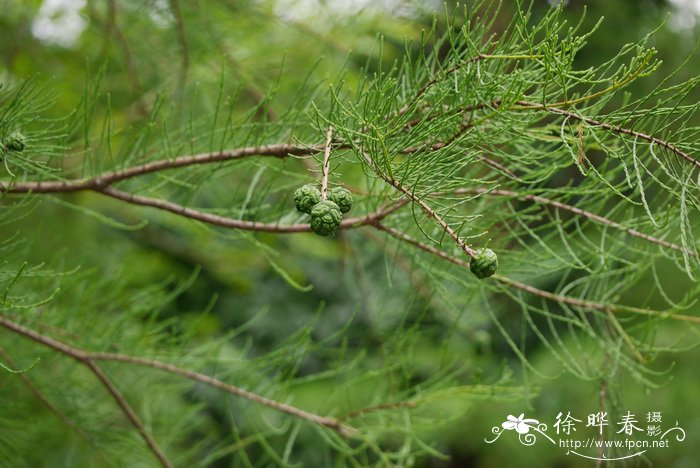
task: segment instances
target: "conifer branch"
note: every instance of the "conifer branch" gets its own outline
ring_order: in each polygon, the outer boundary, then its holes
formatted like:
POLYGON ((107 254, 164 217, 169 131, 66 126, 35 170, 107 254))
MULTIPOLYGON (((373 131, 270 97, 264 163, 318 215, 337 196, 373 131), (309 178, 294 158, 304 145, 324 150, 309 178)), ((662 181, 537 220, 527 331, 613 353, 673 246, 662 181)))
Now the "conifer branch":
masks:
POLYGON ((56 193, 98 189, 131 178, 160 171, 188 166, 233 160, 253 156, 272 157, 283 158, 291 155, 295 156, 310 155, 324 147, 305 146, 285 144, 272 144, 274 145, 253 146, 221 151, 182 156, 170 159, 157 160, 120 170, 106 172, 91 178, 73 181, 67 181, 7 182, 0 183, 0 191, 8 193, 56 193))
MULTIPOLYGON (((235 219, 204 212, 190 208, 165 200, 131 194, 109 187, 105 187, 97 192, 132 204, 151 207, 170 212, 188 218, 219 226, 236 229, 253 231, 281 233, 312 232, 311 225, 305 223, 286 225, 275 223, 264 223, 235 219)), ((408 200, 399 200, 398 202, 380 209, 373 213, 367 215, 344 219, 340 226, 346 229, 373 224, 401 208, 408 200)))
MULTIPOLYGON (((514 102, 515 106, 505 108, 505 110, 518 111, 525 111, 529 110, 544 111, 554 114, 565 116, 578 121, 584 122, 590 126, 603 128, 617 134, 624 134, 637 137, 644 140, 658 145, 669 150, 692 164, 696 167, 700 167, 700 161, 689 154, 672 143, 652 135, 629 128, 604 122, 590 117, 583 116, 577 113, 545 104, 541 104, 524 100, 519 100, 514 102)), ((488 108, 497 108, 502 107, 502 102, 499 98, 491 102, 462 107, 457 110, 460 112, 465 113, 488 108)), ((403 152, 417 152, 421 147, 414 147, 403 150, 403 152)), ((437 143, 430 148, 437 149, 447 146, 443 143, 437 143)), ((418 119, 408 123, 414 125, 421 121, 418 119)))
POLYGON ((172 467, 172 465, 153 438, 148 432, 129 404, 114 385, 109 378, 95 362, 91 353, 85 351, 71 346, 16 323, 4 317, 0 316, 0 326, 21 335, 61 353, 87 366, 100 381, 110 394, 132 424, 140 434, 149 448, 164 467, 172 467))
POLYGON ((171 364, 155 360, 113 353, 101 353, 90 353, 91 358, 97 360, 123 362, 153 368, 205 384, 270 408, 333 430, 344 436, 349 437, 356 433, 358 430, 342 423, 337 419, 318 415, 301 409, 248 391, 215 378, 187 369, 178 367, 171 364))
POLYGON ((516 60, 540 58, 540 55, 522 54, 486 54, 480 53, 470 58, 459 62, 450 67, 439 72, 438 76, 434 77, 424 84, 415 94, 411 101, 398 110, 396 115, 400 116, 406 113, 413 105, 417 103, 430 87, 444 79, 451 74, 469 65, 469 64, 488 59, 497 60, 516 60))
MULTIPOLYGON (((110 187, 113 183, 151 173, 194 165, 233 160, 254 156, 283 158, 289 156, 305 156, 324 148, 324 176, 327 191, 329 164, 330 145, 328 136, 324 147, 283 144, 243 147, 224 151, 204 153, 154 161, 120 170, 106 172, 97 176, 81 180, 22 182, 0 182, 0 192, 13 193, 63 193, 87 190, 93 190, 130 203, 162 209, 190 218, 225 227, 247 230, 271 232, 310 232, 309 224, 281 225, 274 223, 261 223, 239 220, 202 212, 167 201, 129 194, 110 187)), ((666 241, 630 228, 602 216, 545 197, 506 190, 494 190, 476 188, 458 190, 452 193, 482 193, 486 195, 515 197, 566 210, 594 221, 626 232, 630 235, 693 256, 699 255, 672 242, 666 241)), ((395 181, 387 181, 420 206, 444 228, 454 240, 458 238, 454 232, 431 208, 421 201, 416 201, 415 195, 395 181)), ((346 228, 370 224, 387 216, 401 206, 363 216, 344 220, 342 226, 346 228)), ((511 176, 516 177, 509 169, 485 156, 478 158, 511 176)), ((623 133, 640 136, 638 132, 626 129, 619 129, 623 133)), ((431 149, 443 148, 447 143, 439 142, 432 145, 431 149)), ((419 148, 413 147, 402 150, 407 153, 416 152, 419 148)), ((604 128, 613 129, 612 125, 600 123, 604 128)), ((470 249, 467 245, 463 249, 471 256, 470 249)), ((471 126, 465 124, 458 134, 471 126)), ((665 147, 675 147, 663 141, 665 147)), ((648 135, 654 141, 661 141, 648 135)))
MULTIPOLYGON (((594 302, 548 292, 495 273, 491 278, 504 284, 554 302, 571 305, 582 308, 610 312, 627 312, 650 316, 700 324, 700 317, 684 315, 620 305, 594 302)), ((377 222, 375 227, 404 242, 405 242, 454 264, 469 269, 469 262, 448 254, 434 247, 419 241, 401 231, 377 222)))
POLYGON ((434 151, 448 146, 474 126, 470 123, 465 123, 460 126, 460 129, 448 139, 449 140, 437 142, 429 146, 414 146, 405 148, 399 152, 407 154, 414 153, 428 149, 426 150, 434 151))
POLYGON ((484 59, 486 55, 480 54, 458 63, 440 72, 440 75, 434 77, 427 82, 420 88, 418 90, 412 99, 397 111, 396 115, 400 116, 406 113, 412 106, 416 104, 429 88, 452 73, 470 64, 484 59))
MULTIPOLYGON (((696 167, 700 168, 700 160, 694 158, 688 153, 682 150, 673 144, 652 135, 641 132, 628 128, 611 124, 588 117, 583 116, 577 113, 556 107, 552 107, 528 101, 518 100, 515 104, 523 107, 511 107, 510 110, 540 110, 555 114, 562 115, 580 121, 584 122, 590 126, 603 128, 618 134, 625 134, 645 140, 658 145, 671 151, 684 159, 696 167)), ((500 101, 494 101, 494 105, 499 106, 500 101)))
POLYGON ((410 199, 421 207, 423 211, 435 220, 456 243, 461 249, 471 257, 476 256, 476 251, 469 247, 464 240, 460 238, 458 234, 454 231, 444 219, 440 216, 427 204, 423 200, 419 198, 412 192, 405 187, 396 179, 388 181, 391 185, 405 194, 410 199))
MULTIPOLYGON (((147 441, 148 445, 157 453, 162 454, 155 443, 145 430, 127 403, 105 374, 97 365, 95 361, 110 361, 126 363, 153 368, 205 384, 281 412, 297 417, 333 430, 344 436, 349 437, 356 433, 357 429, 351 427, 334 418, 321 416, 284 403, 273 400, 224 382, 213 377, 156 360, 114 353, 92 352, 76 348, 30 329, 0 315, 0 326, 59 352, 76 360, 88 366, 108 389, 132 422, 136 426, 147 441)), ((164 466, 170 466, 165 458, 159 457, 164 466)))
MULTIPOLYGON (((671 259, 673 271, 693 278, 698 267, 696 170, 700 165, 696 119, 700 106, 691 96, 700 76, 687 79, 680 67, 662 77, 640 100, 617 99, 622 89, 659 68, 647 46, 651 35, 584 70, 574 59, 596 27, 581 33, 587 22, 568 23, 558 8, 539 11, 479 0, 421 37, 414 47, 396 48, 400 56, 388 70, 380 52, 359 69, 357 57, 346 60, 330 87, 318 81, 316 64, 306 73, 283 65, 268 94, 255 76, 269 75, 278 60, 268 54, 265 25, 278 30, 278 16, 236 4, 206 12, 181 0, 165 0, 155 7, 124 8, 115 0, 96 6, 88 0, 88 27, 58 60, 66 70, 79 70, 90 38, 103 33, 101 62, 117 58, 123 77, 104 68, 82 81, 76 72, 57 86, 12 85, 0 93, 0 158, 7 172, 0 180, 0 197, 5 197, 4 288, 0 326, 25 349, 41 350, 80 372, 68 378, 87 384, 120 424, 105 430, 125 433, 146 463, 168 465, 213 447, 202 464, 237 461, 253 465, 266 462, 247 458, 248 444, 259 444, 251 453, 280 464, 312 464, 317 455, 357 464, 429 463, 439 455, 434 437, 425 436, 415 422, 446 419, 435 412, 410 410, 436 398, 473 393, 457 386, 450 354, 463 353, 463 346, 444 347, 446 357, 429 370, 427 384, 415 374, 414 344, 434 315, 439 332, 424 340, 427 347, 456 331, 476 346, 484 340, 450 305, 481 297, 490 304, 475 319, 492 322, 524 365, 530 365, 533 343, 580 380, 601 381, 601 411, 620 371, 643 383, 660 377, 646 366, 659 350, 682 348, 638 341, 628 331, 651 337, 664 319, 700 326, 700 314, 692 310, 692 292, 673 289, 673 273, 653 261, 671 259), (312 309, 319 295, 297 297, 305 317, 273 327, 253 309, 289 299, 269 293, 269 285, 247 278, 270 265, 254 261, 256 255, 294 250, 283 266, 268 262, 290 289, 309 290, 292 276, 321 259, 311 251, 325 240, 311 236, 271 246, 256 240, 292 233, 333 234, 338 229, 368 228, 335 238, 344 245, 327 254, 339 256, 357 290, 337 291, 337 306, 318 321, 312 309), (91 210, 118 209, 142 217, 175 221, 182 232, 136 233, 142 248, 130 249, 130 239, 119 239, 117 260, 80 244, 95 224, 62 226, 61 210, 36 211, 42 194, 117 228, 120 223, 91 210), (200 386, 250 410, 254 420, 241 424, 216 403, 209 408, 216 420, 233 429, 233 439, 198 423, 197 403, 186 398, 159 409, 151 427, 145 398, 117 377, 135 373, 149 381, 176 383, 175 396, 200 386), (339 412, 294 398, 298 392, 284 390, 300 369, 320 393, 382 375, 393 380, 385 398, 339 412), (238 252, 251 261, 233 265, 227 256, 241 257, 223 245, 193 246, 198 227, 252 240, 238 252), (122 308, 116 332, 60 329, 62 322, 86 323, 95 307, 122 308), (343 309, 357 298, 370 315, 388 304, 398 311, 373 325, 368 341, 352 339, 366 329, 365 316, 345 319, 343 309), (46 234, 75 240, 66 244, 69 264, 103 263, 74 275, 64 256, 41 239, 46 234), (232 342, 242 372, 216 370, 225 360, 217 346, 232 342), (191 83, 193 71, 209 69, 223 53, 226 69, 191 83), (492 315, 496 309, 527 318, 515 330, 492 315), (236 47, 264 72, 252 73, 236 61, 236 47), (277 371, 265 388, 247 388, 250 371, 265 379, 277 371), (233 317, 224 310, 232 300, 252 312, 233 317), (41 320, 45 303, 56 314, 56 328, 41 320), (54 233, 33 228, 39 218, 62 228, 54 233), (390 303, 380 294, 385 286, 405 292, 390 303), (213 343, 208 339, 234 320, 235 330, 213 343), (172 60, 151 60, 154 47, 174 53, 172 60), (154 27, 167 33, 142 44, 142 34, 154 27), (289 431, 264 423, 270 415, 292 425, 289 431), (204 276, 182 276, 191 264, 202 265, 204 276), (401 274, 378 285, 383 266, 401 274), (166 357, 156 355, 163 337, 172 338, 166 357), (642 299, 625 300, 633 288, 649 289, 642 299), (292 208, 292 186, 303 178, 316 182, 296 189, 292 208), (191 343, 178 339, 181 329, 200 338, 191 343), (482 248, 488 254, 488 273, 479 267, 482 248), (162 89, 149 113, 148 93, 162 89), (164 418, 175 417, 182 424, 164 429, 164 418), (118 280, 99 273, 120 266, 118 280), (158 261, 142 275, 144 256, 158 261), (341 180, 352 194, 329 189, 341 180), (386 265, 375 263, 377 248, 385 254, 386 265), (58 286, 69 294, 41 294, 58 286), (605 158, 598 165, 586 147, 605 158), (321 439, 308 438, 307 429, 316 429, 321 439), (285 112, 278 120, 273 97, 285 112), (189 360, 188 351, 208 358, 189 360), (416 398, 428 384, 430 396, 416 398), (253 14, 255 25, 240 20, 253 14), (65 93, 79 102, 54 97, 65 93), (125 27, 141 18, 133 32, 125 27), (526 266, 508 267, 519 258, 526 266)), ((83 436, 48 386, 50 377, 34 371, 7 378, 22 404, 0 416, 21 419, 16 410, 41 404, 83 436)), ((43 429, 41 425, 7 441, 9 450, 40 461, 43 429)), ((275 43, 288 41, 304 69, 317 52, 298 49, 299 38, 279 36, 275 43)), ((95 450, 125 456, 123 444, 109 434, 95 450)), ((85 429, 100 417, 89 400, 78 422, 85 429)), ((24 28, 36 11, 29 9, 8 26, 24 28)), ((336 46, 303 24, 281 21, 336 46)), ((502 397, 505 387, 487 384, 488 396, 502 397)), ((46 54, 26 50, 27 61, 46 54)), ((0 346, 0 361, 14 362, 0 346)), ((64 426, 48 415, 48 428, 64 426)), ((455 447, 439 444, 449 457, 455 447)), ((321 264, 318 278, 331 271, 321 264)))
POLYGON ((632 82, 644 73, 649 70, 651 56, 647 55, 635 71, 631 73, 623 79, 618 82, 615 82, 607 88, 597 92, 577 98, 569 100, 568 99, 551 104, 551 106, 556 107, 569 106, 584 102, 601 97, 624 87, 632 82))
POLYGON ((378 171, 371 158, 363 151, 362 154, 366 162, 374 171, 378 175, 387 183, 403 193, 408 199, 420 206, 425 213, 436 221, 444 230, 457 244, 461 249, 471 257, 476 256, 476 251, 469 247, 465 241, 453 230, 445 220, 426 203, 414 193, 401 184, 397 179, 387 176, 378 171))
POLYGON ((502 164, 484 155, 478 155, 477 158, 482 161, 486 164, 497 170, 502 172, 511 178, 519 182, 522 182, 522 179, 516 174, 510 170, 502 164))
POLYGON ((691 256, 698 256, 697 252, 684 248, 677 244, 663 240, 630 228, 607 218, 571 205, 565 204, 552 199, 536 195, 519 193, 514 191, 497 189, 473 188, 456 189, 452 194, 482 194, 488 196, 496 196, 511 197, 531 201, 541 205, 549 205, 559 209, 565 210, 589 219, 597 223, 615 228, 623 231, 630 235, 667 248, 686 253, 691 256))

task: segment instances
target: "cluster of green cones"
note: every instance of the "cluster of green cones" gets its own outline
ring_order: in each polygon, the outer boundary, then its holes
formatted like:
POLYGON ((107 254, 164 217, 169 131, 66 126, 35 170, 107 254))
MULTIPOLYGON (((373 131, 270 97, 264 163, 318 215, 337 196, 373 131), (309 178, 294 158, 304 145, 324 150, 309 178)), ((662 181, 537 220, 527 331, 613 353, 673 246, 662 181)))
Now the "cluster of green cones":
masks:
POLYGON ((322 199, 321 191, 315 185, 307 184, 297 189, 294 194, 294 201, 296 208, 299 212, 309 214, 311 218, 311 227, 315 234, 326 236, 334 235, 340 228, 342 223, 343 215, 351 210, 353 199, 350 191, 342 187, 336 187, 331 189, 326 200, 322 199))

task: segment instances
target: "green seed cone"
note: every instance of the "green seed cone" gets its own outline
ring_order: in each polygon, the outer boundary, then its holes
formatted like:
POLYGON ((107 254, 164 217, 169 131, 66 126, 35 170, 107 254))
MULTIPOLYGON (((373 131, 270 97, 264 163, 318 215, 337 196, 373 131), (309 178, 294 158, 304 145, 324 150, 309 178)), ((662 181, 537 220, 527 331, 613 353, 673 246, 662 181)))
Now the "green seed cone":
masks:
POLYGON ((327 236, 335 234, 340 227, 342 220, 342 214, 337 204, 329 200, 324 200, 316 204, 311 211, 311 229, 317 234, 323 236, 327 236))
POLYGON ((336 203, 342 213, 346 213, 350 211, 352 206, 353 200, 352 195, 350 191, 343 187, 336 187, 331 189, 328 196, 328 199, 336 203))
POLYGON ((490 249, 480 249, 476 251, 476 255, 470 260, 470 271, 476 276, 481 279, 492 276, 496 271, 498 267, 498 259, 496 253, 490 249))
POLYGON ((300 212, 309 214, 314 206, 321 201, 321 195, 319 190, 313 185, 308 184, 297 189, 294 193, 294 202, 297 210, 300 212))
POLYGON ((23 151, 26 147, 26 139, 23 134, 18 131, 14 131, 8 136, 4 139, 3 143, 7 150, 19 152, 23 151))

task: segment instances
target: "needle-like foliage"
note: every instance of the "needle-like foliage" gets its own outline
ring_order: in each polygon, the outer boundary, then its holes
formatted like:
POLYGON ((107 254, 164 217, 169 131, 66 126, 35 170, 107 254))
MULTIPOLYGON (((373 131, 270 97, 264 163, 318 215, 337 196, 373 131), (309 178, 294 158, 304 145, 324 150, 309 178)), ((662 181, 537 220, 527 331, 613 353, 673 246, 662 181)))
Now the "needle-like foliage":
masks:
POLYGON ((56 118, 51 83, 20 79, 0 89, 0 141, 20 129, 28 144, 20 152, 3 146, 0 302, 2 396, 0 460, 47 461, 31 447, 52 445, 53 464, 209 466, 227 460, 235 466, 329 466, 408 465, 443 454, 434 434, 460 418, 477 400, 514 400, 537 391, 524 380, 499 369, 479 378, 474 368, 506 358, 526 375, 547 375, 530 360, 528 346, 544 350, 562 370, 580 380, 604 380, 612 389, 619 374, 649 387, 663 383, 654 362, 659 353, 681 345, 657 340, 657 330, 680 323, 691 339, 698 323, 700 198, 700 103, 689 98, 700 77, 680 81, 668 73, 647 95, 635 96, 628 91, 640 80, 652 80, 660 65, 648 36, 588 69, 577 69, 575 59, 595 30, 563 21, 560 7, 533 21, 527 7, 501 24, 496 2, 471 2, 406 44, 404 55, 387 59, 383 39, 360 74, 348 64, 325 82, 314 72, 291 93, 282 73, 265 93, 231 56, 221 23, 200 29, 198 39, 213 46, 228 63, 198 61, 203 44, 192 41, 192 30, 207 23, 200 10, 176 2, 147 21, 172 25, 172 36, 156 36, 148 47, 178 52, 181 62, 155 57, 158 67, 170 67, 176 78, 161 86, 154 70, 138 76, 139 42, 130 45, 119 24, 135 13, 89 7, 124 56, 125 75, 135 98, 125 111, 108 92, 116 75, 106 66, 90 73, 71 113, 56 118), (352 191, 352 210, 342 215, 340 231, 328 238, 313 235, 310 217, 294 208, 294 191, 307 184, 320 188, 320 205, 337 186, 352 191), (497 255, 497 272, 479 279, 470 271, 470 260, 484 248, 497 255), (195 81, 206 65, 208 81, 195 81))

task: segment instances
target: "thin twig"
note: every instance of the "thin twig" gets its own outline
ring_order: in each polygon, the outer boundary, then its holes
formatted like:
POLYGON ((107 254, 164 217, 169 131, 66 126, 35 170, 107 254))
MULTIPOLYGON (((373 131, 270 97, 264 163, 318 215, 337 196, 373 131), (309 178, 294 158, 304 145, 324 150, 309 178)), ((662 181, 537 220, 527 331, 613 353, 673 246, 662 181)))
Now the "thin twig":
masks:
POLYGON ((328 194, 328 182, 330 170, 330 161, 331 145, 333 132, 333 128, 331 125, 328 129, 326 137, 326 142, 324 150, 324 158, 322 168, 321 193, 321 199, 326 201, 328 194))
MULTIPOLYGON (((588 117, 557 107, 524 100, 519 100, 514 103, 517 107, 510 107, 505 110, 516 111, 539 110, 561 115, 580 121, 584 122, 591 126, 603 128, 618 134, 625 134, 639 138, 656 144, 671 151, 697 167, 700 167, 700 160, 694 158, 688 153, 682 150, 673 144, 652 135, 641 132, 628 128, 608 123, 588 117)), ((488 103, 484 103, 462 107, 455 110, 464 113, 487 108, 501 108, 502 102, 499 98, 488 103)), ((408 148, 409 151, 404 150, 403 152, 409 152, 419 148, 408 148)))
POLYGON ((700 160, 695 159, 686 152, 674 145, 666 141, 649 134, 644 133, 620 126, 607 123, 591 118, 583 116, 573 112, 558 108, 527 101, 516 101, 516 104, 524 107, 520 108, 512 108, 512 110, 526 110, 530 109, 543 110, 552 113, 566 116, 570 118, 585 122, 589 125, 606 129, 616 133, 630 135, 654 143, 671 151, 689 162, 695 166, 700 168, 700 160))
MULTIPOLYGON (((356 433, 356 429, 346 425, 333 417, 325 417, 264 397, 227 383, 213 377, 156 360, 114 353, 91 352, 76 348, 23 326, 4 317, 0 316, 0 326, 73 358, 87 365, 110 390, 116 400, 119 394, 116 388, 110 387, 102 378, 107 378, 94 361, 110 361, 126 363, 153 368, 203 383, 262 405, 331 429, 344 436, 350 436, 356 433)), ((122 396, 120 402, 126 403, 122 396)))
POLYGON ((95 363, 93 358, 89 356, 85 359, 80 359, 75 356, 71 356, 81 361, 90 369, 101 382, 112 396, 127 417, 140 434, 150 449, 156 456, 160 462, 165 467, 172 467, 172 464, 161 450, 154 439, 147 431, 145 427, 129 404, 116 387, 100 367, 95 363))
POLYGON ((663 240, 630 228, 607 218, 571 205, 562 203, 555 200, 536 195, 528 194, 523 194, 508 190, 476 188, 465 188, 456 190, 450 193, 457 194, 483 194, 489 196, 500 196, 517 198, 534 202, 541 205, 549 205, 559 209, 568 211, 589 219, 597 223, 612 227, 616 229, 624 231, 630 235, 677 251, 684 252, 691 256, 699 256, 696 252, 692 251, 674 243, 663 240))
POLYGON ((462 123, 458 131, 446 141, 440 141, 428 146, 424 145, 409 147, 402 149, 399 153, 408 154, 415 153, 421 151, 433 151, 444 148, 454 142, 468 130, 474 126, 470 123, 462 123))
POLYGON ((109 392, 133 425, 141 435, 147 445, 164 467, 172 467, 172 465, 152 437, 146 430, 143 424, 128 403, 106 375, 93 360, 91 353, 85 351, 71 346, 16 323, 4 317, 0 316, 0 326, 40 343, 76 360, 87 366, 101 382, 109 392))
POLYGON ((412 192, 403 186, 403 185, 395 179, 388 182, 394 187, 402 192, 410 199, 421 207, 423 211, 435 220, 456 243, 463 251, 471 257, 476 257, 476 251, 469 247, 465 241, 453 230, 449 224, 428 205, 423 200, 419 198, 412 192))
MULTIPOLYGON (((661 318, 668 318, 681 321, 696 323, 700 323, 700 317, 690 316, 661 311, 656 311, 620 305, 594 302, 548 292, 497 274, 489 277, 497 281, 529 293, 558 303, 562 303, 586 309, 614 312, 629 312, 661 318)), ((432 254, 452 263, 465 268, 469 268, 469 262, 448 254, 434 247, 421 242, 398 230, 377 222, 373 226, 398 239, 413 245, 424 251, 432 254)))
MULTIPOLYGON (((310 224, 305 223, 285 225, 274 223, 265 223, 235 219, 204 212, 165 200, 136 195, 118 190, 111 187, 107 187, 95 191, 132 204, 151 207, 170 212, 188 218, 219 226, 236 229, 253 231, 283 233, 308 232, 312 231, 310 224)), ((382 208, 375 212, 362 216, 344 219, 341 224, 342 228, 347 229, 375 223, 402 207, 408 200, 401 200, 393 204, 382 208)))
MULTIPOLYGON (((176 158, 153 161, 121 170, 107 172, 88 179, 70 181, 0 182, 0 192, 13 193, 62 193, 86 190, 96 190, 122 200, 146 206, 151 206, 187 216, 192 212, 194 218, 210 223, 233 228, 274 232, 303 232, 310 231, 310 226, 304 225, 281 226, 277 224, 268 224, 234 220, 185 208, 170 202, 127 194, 117 190, 103 188, 117 182, 142 175, 187 166, 239 159, 252 156, 275 157, 282 158, 290 155, 299 156, 310 154, 319 150, 321 146, 301 146, 285 144, 245 147, 223 151, 182 156, 176 158)), ((546 198, 534 195, 524 195, 505 190, 478 189, 459 189, 456 193, 484 193, 488 195, 512 196, 564 209, 600 223, 625 231, 630 235, 697 257, 696 253, 671 242, 665 241, 624 226, 616 222, 590 212, 546 198)), ((347 227, 371 223, 372 218, 366 216, 345 220, 342 226, 347 227)), ((479 158, 511 175, 510 171, 501 165, 484 157, 479 158)), ((432 145, 435 149, 441 144, 432 145)))
POLYGON ((113 353, 90 353, 91 358, 95 360, 114 361, 154 368, 199 382, 203 383, 254 402, 270 408, 319 425, 330 428, 347 437, 357 432, 357 430, 343 424, 335 418, 321 416, 284 403, 273 400, 251 392, 209 376, 191 370, 178 367, 171 364, 155 360, 113 353))
POLYGON ((384 180, 395 188, 400 191, 409 199, 420 206, 424 212, 434 219, 457 244, 461 249, 471 257, 476 256, 476 251, 469 247, 466 242, 462 239, 458 235, 441 216, 436 213, 430 206, 401 184, 397 179, 388 177, 384 175, 376 169, 370 157, 364 152, 361 153, 369 166, 384 180))

